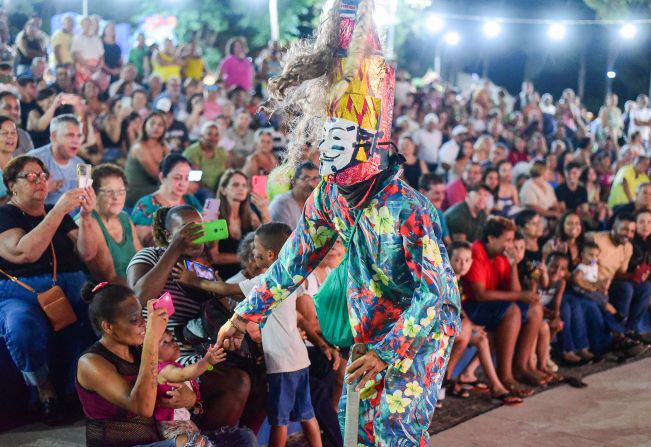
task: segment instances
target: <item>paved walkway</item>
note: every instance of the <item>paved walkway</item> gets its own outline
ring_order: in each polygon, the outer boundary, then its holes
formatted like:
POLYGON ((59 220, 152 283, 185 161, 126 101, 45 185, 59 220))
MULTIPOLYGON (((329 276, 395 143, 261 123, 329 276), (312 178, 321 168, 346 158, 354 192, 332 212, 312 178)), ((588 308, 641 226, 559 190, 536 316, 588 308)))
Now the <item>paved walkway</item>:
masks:
POLYGON ((620 446, 625 447, 651 446, 651 359, 645 359, 584 378, 589 388, 579 389, 562 386, 527 399, 523 405, 516 407, 501 407, 442 432, 431 438, 430 446, 479 447, 606 447, 620 446))
MULTIPOLYGON (((562 386, 527 399, 523 405, 515 408, 502 407, 482 415, 432 437, 430 446, 479 447, 633 447, 651 446, 651 358, 635 362, 587 377, 588 389, 578 389, 562 386)), ((80 447, 84 445, 84 435, 83 422, 78 422, 74 426, 51 429, 41 424, 34 424, 0 435, 0 446, 51 447, 80 447)))

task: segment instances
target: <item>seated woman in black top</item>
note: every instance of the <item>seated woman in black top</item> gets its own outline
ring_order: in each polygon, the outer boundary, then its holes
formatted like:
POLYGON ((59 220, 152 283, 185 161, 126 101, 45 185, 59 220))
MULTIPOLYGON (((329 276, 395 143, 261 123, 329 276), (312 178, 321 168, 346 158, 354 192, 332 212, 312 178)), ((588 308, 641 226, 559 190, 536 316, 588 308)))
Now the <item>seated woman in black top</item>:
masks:
POLYGON ((156 407, 179 409, 193 406, 198 399, 195 393, 189 386, 181 386, 167 393, 171 398, 157 398, 157 382, 159 362, 159 349, 165 346, 163 335, 169 318, 165 309, 153 309, 154 299, 147 302, 147 321, 143 318, 142 306, 132 290, 121 285, 103 282, 97 285, 88 284, 81 290, 85 301, 89 302, 89 312, 92 325, 101 338, 78 360, 75 386, 86 417, 86 444, 90 447, 148 447, 205 446, 210 445, 248 447, 258 446, 255 437, 250 430, 242 428, 226 428, 216 432, 204 433, 210 440, 198 434, 182 434, 173 439, 163 440, 159 434, 153 415, 156 407))
MULTIPOLYGON (((95 206, 95 194, 92 188, 74 189, 64 193, 54 206, 44 205, 48 190, 47 182, 49 174, 41 159, 29 156, 19 156, 8 163, 4 171, 4 182, 11 195, 10 202, 0 208, 0 268, 5 273, 0 275, 0 333, 16 366, 20 369, 28 385, 37 387, 45 422, 56 422, 58 417, 57 396, 51 381, 48 365, 48 345, 53 337, 57 337, 71 359, 76 359, 92 341, 93 335, 87 320, 87 309, 78 294, 84 281, 81 265, 95 256, 97 248, 96 240, 91 237, 97 222, 90 216, 95 206), (15 277, 39 293, 53 287, 53 268, 56 259, 57 285, 63 289, 78 318, 77 322, 55 334, 45 314, 39 306, 36 293, 28 290, 14 281, 15 277), (80 208, 79 228, 68 214, 76 208, 80 208)), ((71 363, 71 374, 74 367, 71 363)))
POLYGON ((423 160, 418 159, 417 148, 413 140, 410 136, 404 136, 400 138, 398 145, 399 152, 404 156, 405 160, 402 164, 404 180, 411 186, 416 189, 418 188, 418 182, 421 175, 429 172, 427 165, 423 160))

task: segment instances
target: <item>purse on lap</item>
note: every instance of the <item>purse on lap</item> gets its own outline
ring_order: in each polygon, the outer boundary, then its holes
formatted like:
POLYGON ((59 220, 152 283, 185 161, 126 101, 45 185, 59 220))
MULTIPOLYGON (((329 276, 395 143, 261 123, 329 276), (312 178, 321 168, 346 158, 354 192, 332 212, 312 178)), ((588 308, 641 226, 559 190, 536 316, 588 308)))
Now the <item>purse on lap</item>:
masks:
POLYGON ((73 309, 62 288, 56 284, 57 280, 57 263, 55 251, 51 241, 50 246, 53 262, 53 272, 52 276, 53 286, 48 290, 38 293, 32 287, 15 277, 0 269, 0 272, 9 278, 9 279, 32 293, 36 293, 39 304, 50 322, 55 333, 74 323, 77 321, 77 317, 73 309))

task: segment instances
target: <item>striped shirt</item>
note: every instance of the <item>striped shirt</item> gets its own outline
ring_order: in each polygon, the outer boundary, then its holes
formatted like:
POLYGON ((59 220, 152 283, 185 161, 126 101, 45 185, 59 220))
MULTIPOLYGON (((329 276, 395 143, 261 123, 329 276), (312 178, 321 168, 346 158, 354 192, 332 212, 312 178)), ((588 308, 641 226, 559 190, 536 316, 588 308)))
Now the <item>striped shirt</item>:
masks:
MULTIPOLYGON (((169 292, 172 296, 175 312, 169 319, 167 327, 174 335, 176 340, 175 328, 185 326, 189 320, 197 318, 201 316, 201 309, 202 297, 193 297, 189 295, 189 290, 184 288, 174 281, 170 272, 168 276, 165 287, 160 293, 169 292)), ((127 272, 133 265, 140 264, 144 264, 148 265, 152 268, 156 265, 165 252, 165 248, 153 247, 147 247, 138 252, 132 259, 127 268, 127 272)), ((181 344, 178 339, 181 350, 180 358, 176 360, 183 365, 194 363, 200 359, 200 358, 190 346, 181 344)), ((146 309, 143 309, 143 313, 146 318, 146 309)))

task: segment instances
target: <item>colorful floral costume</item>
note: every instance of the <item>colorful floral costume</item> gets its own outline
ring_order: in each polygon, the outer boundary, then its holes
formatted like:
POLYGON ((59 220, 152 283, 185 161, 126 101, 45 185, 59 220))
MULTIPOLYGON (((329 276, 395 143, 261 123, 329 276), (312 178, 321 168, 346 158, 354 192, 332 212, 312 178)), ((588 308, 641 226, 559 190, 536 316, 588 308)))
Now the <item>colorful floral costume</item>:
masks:
MULTIPOLYGON (((361 391, 358 444, 370 446, 426 446, 429 438, 427 431, 434 409, 454 337, 458 333, 460 304, 458 287, 443 243, 437 211, 426 198, 398 178, 399 167, 389 153, 388 146, 380 141, 389 137, 393 99, 393 70, 382 58, 378 41, 368 17, 361 17, 372 10, 372 2, 341 0, 332 8, 338 8, 340 54, 345 58, 338 63, 338 78, 347 81, 337 85, 325 119, 323 139, 319 145, 322 181, 307 201, 298 226, 281 251, 278 259, 265 274, 264 284, 236 308, 235 312, 246 319, 263 325, 267 315, 303 281, 325 256, 338 236, 347 242, 351 234, 347 288, 349 316, 355 342, 366 344, 389 366, 361 391), (347 51, 359 37, 354 29, 364 22, 363 44, 355 53, 364 55, 353 71, 347 74, 347 51), (355 187, 360 192, 374 192, 357 204, 347 201, 355 187), (353 226, 359 213, 359 217, 355 232, 353 226)), ((346 399, 345 393, 340 402, 340 424, 343 428, 346 399)))
MULTIPOLYGON (((390 179, 363 212, 349 249, 350 265, 348 281, 349 309, 355 342, 368 344, 389 366, 379 383, 362 391, 359 443, 365 445, 427 445, 427 431, 447 362, 452 341, 459 325, 459 297, 454 275, 441 240, 441 231, 436 211, 426 199, 396 177, 390 179)), ((336 193, 337 185, 322 182, 306 204, 304 215, 297 228, 282 250, 277 261, 266 274, 264 287, 237 307, 236 312, 244 318, 261 323, 277 304, 294 290, 323 258, 338 236, 346 239, 355 220, 354 211, 349 211, 345 199, 336 193)), ((340 420, 345 406, 345 395, 340 404, 340 420)))

